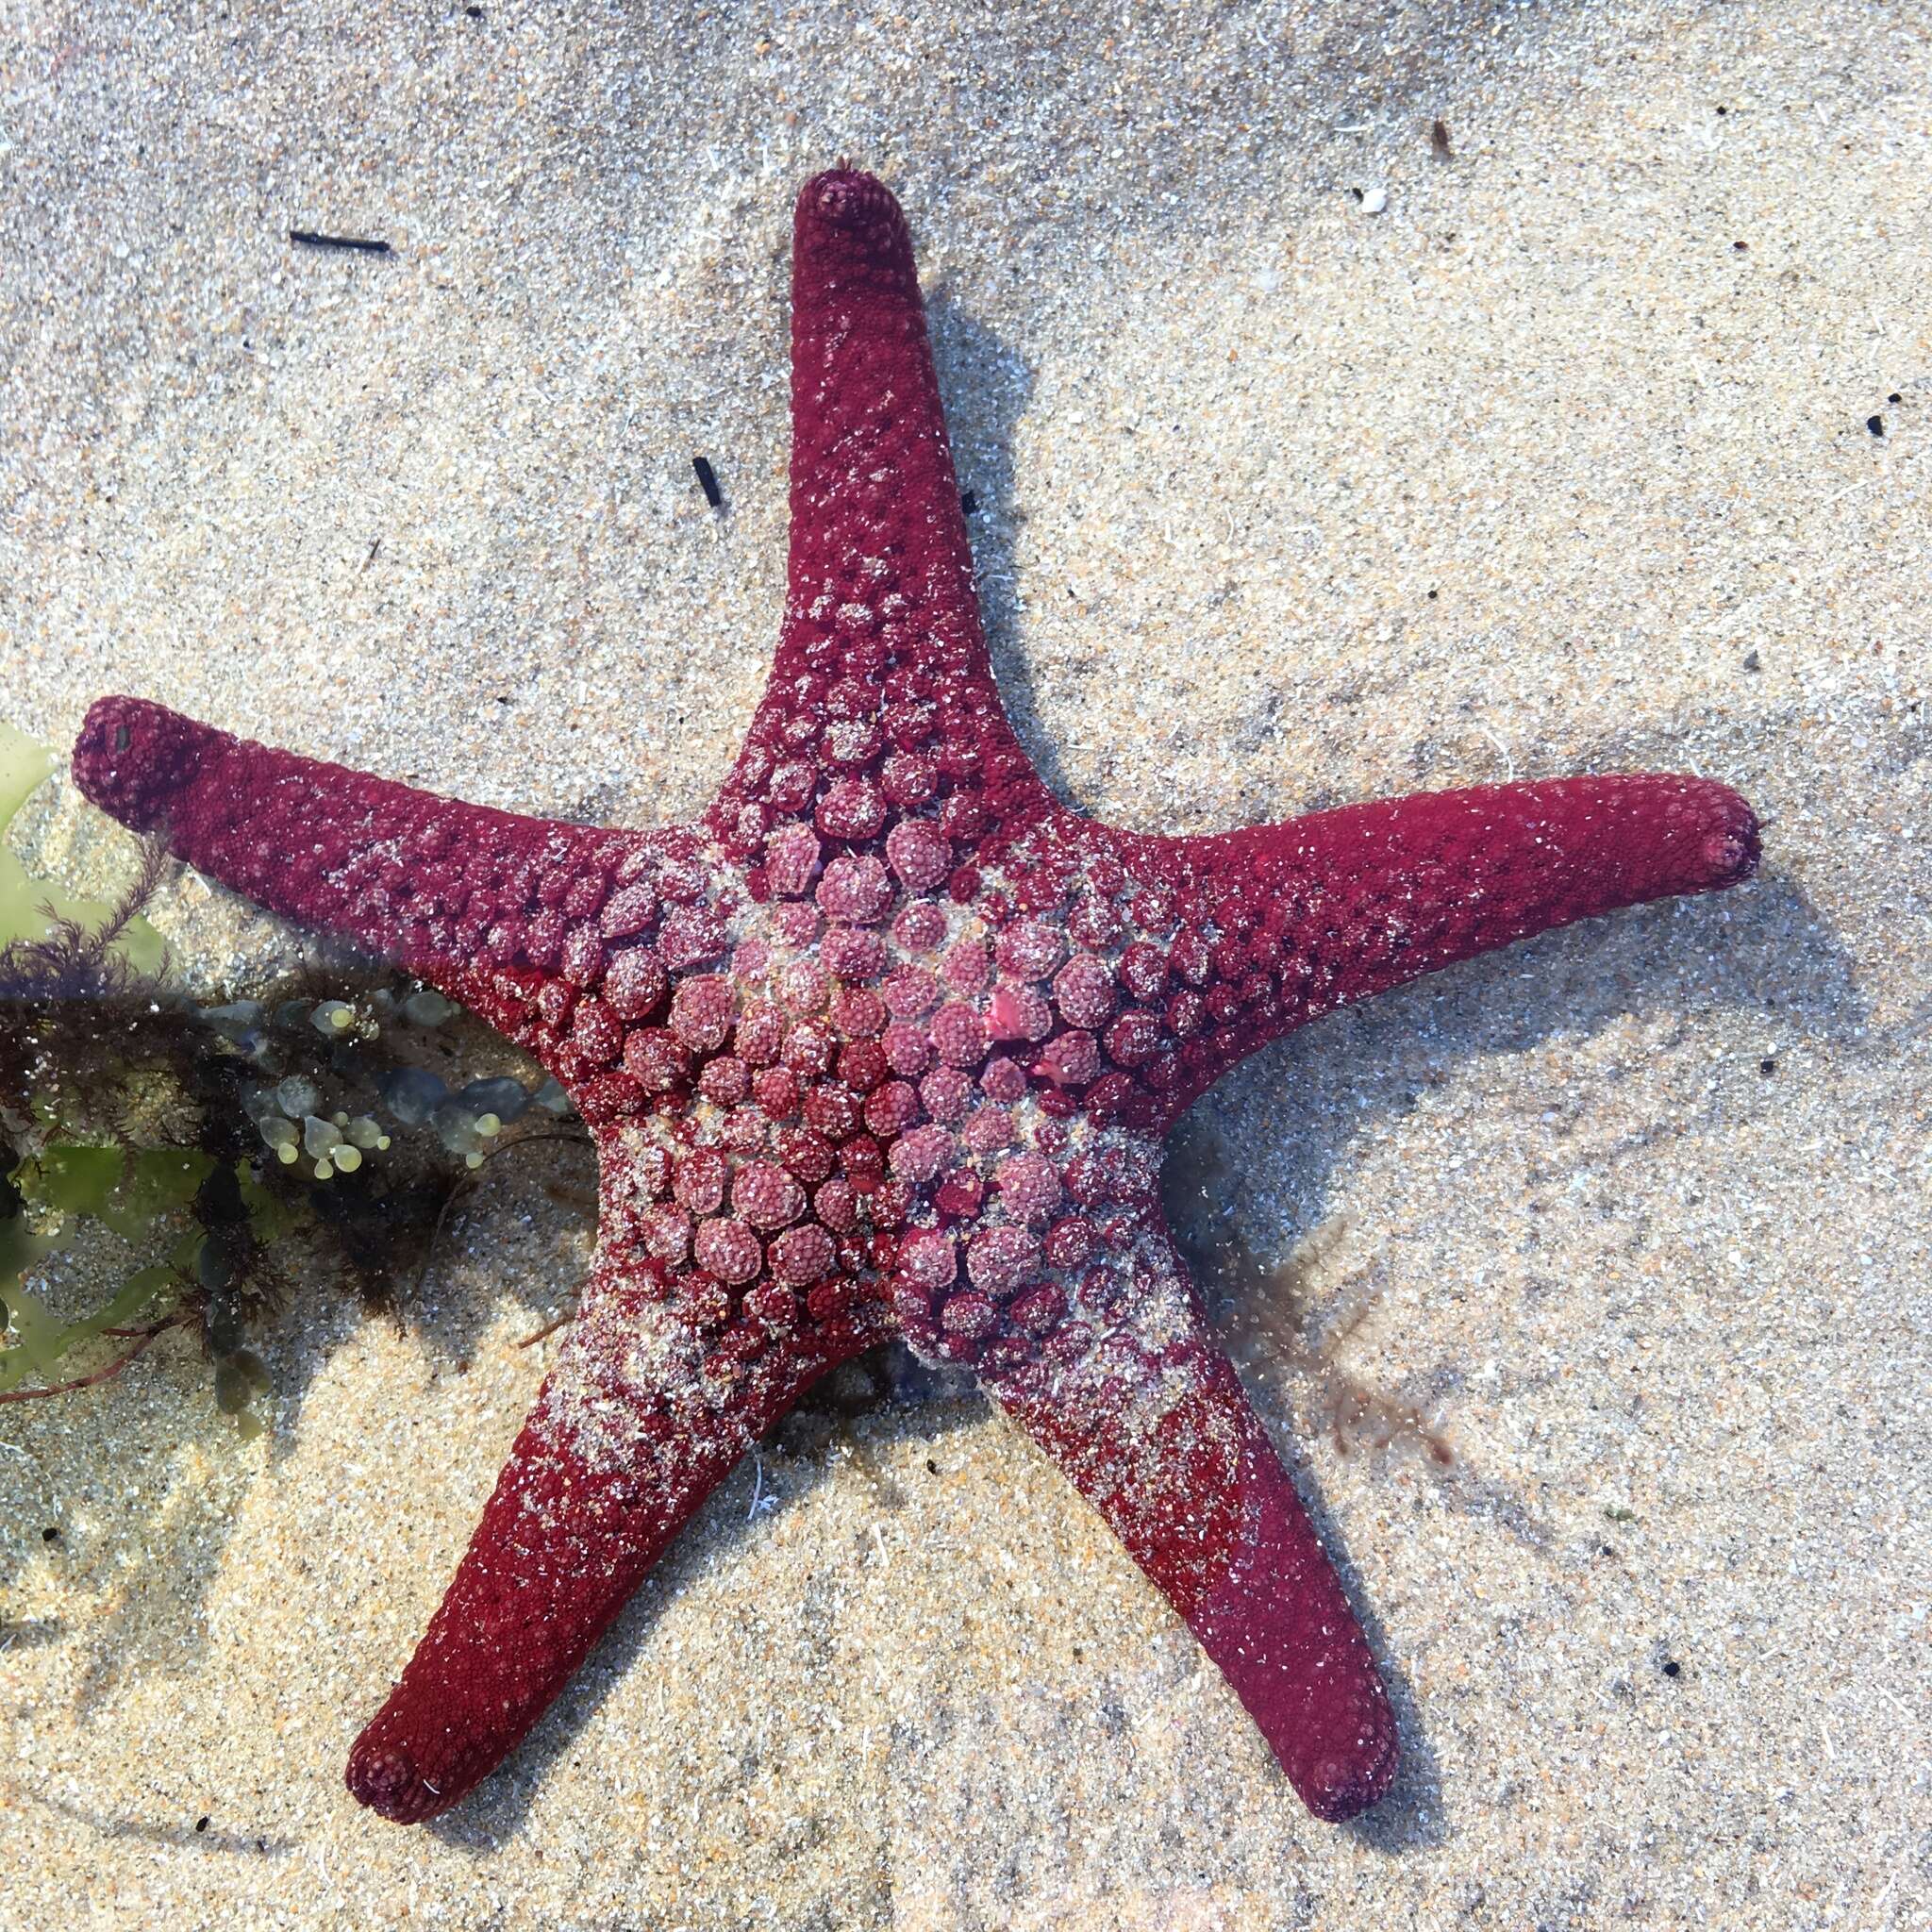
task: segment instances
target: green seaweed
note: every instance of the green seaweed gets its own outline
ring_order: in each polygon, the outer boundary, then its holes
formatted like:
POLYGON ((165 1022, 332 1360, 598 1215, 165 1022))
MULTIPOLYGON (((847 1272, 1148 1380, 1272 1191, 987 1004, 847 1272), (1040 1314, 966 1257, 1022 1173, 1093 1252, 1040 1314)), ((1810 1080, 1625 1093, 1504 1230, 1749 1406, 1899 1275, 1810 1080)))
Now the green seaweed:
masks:
POLYGON ((65 1374, 64 1358, 80 1344, 92 1341, 112 1329, 124 1328, 149 1312, 156 1301, 178 1281, 177 1270, 166 1265, 151 1265, 133 1274, 107 1302, 81 1320, 66 1321, 53 1312, 41 1298, 13 1281, 0 1280, 0 1301, 4 1301, 8 1315, 7 1331, 10 1345, 0 1352, 0 1393, 18 1389, 30 1378, 65 1374))
MULTIPOLYGON (((44 942, 65 924, 98 928, 111 909, 105 902, 69 893, 31 875, 4 841, 5 828, 56 764, 54 755, 44 746, 0 721, 0 950, 19 941, 44 942)), ((137 915, 124 922, 110 943, 132 968, 146 974, 161 970, 167 949, 160 936, 149 923, 137 915)))
POLYGON ((10 821, 26 798, 55 766, 54 753, 35 741, 0 721, 0 826, 10 821))
POLYGON ((214 1164, 211 1158, 199 1150, 166 1146, 116 1147, 53 1141, 16 1174, 15 1181, 25 1200, 64 1215, 91 1215, 128 1241, 140 1238, 158 1216, 187 1208, 214 1164))

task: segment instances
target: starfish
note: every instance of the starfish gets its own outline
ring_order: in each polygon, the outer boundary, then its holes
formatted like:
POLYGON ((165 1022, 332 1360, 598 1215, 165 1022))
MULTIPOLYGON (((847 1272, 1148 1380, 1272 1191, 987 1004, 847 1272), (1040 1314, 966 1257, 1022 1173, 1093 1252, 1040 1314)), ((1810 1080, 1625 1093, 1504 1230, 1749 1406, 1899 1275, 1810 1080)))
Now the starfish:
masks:
POLYGON ((790 584, 774 666, 741 755, 697 823, 644 832, 517 817, 258 745, 131 696, 97 702, 78 736, 74 772, 89 798, 216 880, 296 923, 388 956, 524 1046, 566 1087, 599 1150, 599 1241, 576 1318, 428 1631, 348 1760, 349 1789, 386 1818, 411 1824, 455 1805, 517 1747, 706 1495, 819 1376, 896 1333, 925 1359, 963 1365, 1092 1504, 1228 1679, 1311 1813, 1341 1821, 1384 1794, 1398 1759, 1392 1710, 1351 1607, 1282 1463, 1210 1330, 1163 1221, 1157 1190, 1164 1131, 1227 1068, 1317 1015, 1529 934, 1661 896, 1727 888, 1755 870, 1758 828, 1740 795, 1696 776, 1625 774, 1519 783, 1362 804, 1209 836, 1162 837, 1108 827, 1054 798, 1004 716, 991 674, 907 224, 883 184, 842 166, 808 183, 794 213, 790 584))

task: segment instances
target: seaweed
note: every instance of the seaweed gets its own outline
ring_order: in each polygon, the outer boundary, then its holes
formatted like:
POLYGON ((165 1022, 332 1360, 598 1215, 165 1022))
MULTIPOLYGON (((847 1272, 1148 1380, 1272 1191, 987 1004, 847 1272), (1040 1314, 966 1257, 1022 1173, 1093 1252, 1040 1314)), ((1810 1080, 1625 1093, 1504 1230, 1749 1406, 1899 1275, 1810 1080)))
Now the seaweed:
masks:
MULTIPOLYGON (((252 993, 207 1005, 189 995, 143 913, 169 873, 162 846, 145 845, 130 886, 111 903, 69 900, 37 880, 0 844, 0 1403, 65 1395, 110 1382, 162 1334, 182 1327, 199 1341, 215 1403, 247 1437, 262 1427, 253 1404, 270 1378, 249 1340, 302 1283, 345 1283, 368 1307, 399 1311, 451 1200, 507 1128, 533 1108, 547 1121, 569 1109, 556 1082, 495 1074, 453 1089, 442 1073, 466 1058, 459 1007, 390 970, 301 966, 252 993), (133 1265, 95 1305, 76 1316, 58 1313, 40 1282, 51 1259, 92 1227, 122 1244, 133 1265)), ((0 832, 53 760, 0 726, 0 832)), ((93 1236, 92 1260, 113 1249, 93 1236)))

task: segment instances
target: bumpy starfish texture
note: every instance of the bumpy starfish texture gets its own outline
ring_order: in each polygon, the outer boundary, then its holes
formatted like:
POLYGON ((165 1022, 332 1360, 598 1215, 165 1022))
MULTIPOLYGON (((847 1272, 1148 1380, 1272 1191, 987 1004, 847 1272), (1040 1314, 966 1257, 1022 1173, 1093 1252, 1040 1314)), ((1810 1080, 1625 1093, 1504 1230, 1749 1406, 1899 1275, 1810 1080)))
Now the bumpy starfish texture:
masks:
POLYGON ((1224 1070, 1317 1014, 1537 931, 1656 897, 1728 887, 1756 866, 1757 823, 1737 793, 1691 776, 1624 775, 1517 784, 1362 805, 1209 837, 1162 838, 1108 828, 1054 799, 1004 716, 991 672, 907 225, 879 182, 841 168, 809 182, 797 202, 793 275, 791 540, 788 601, 772 680, 723 792, 698 824, 650 832, 584 827, 475 808, 237 739, 132 697, 97 703, 80 733, 74 768, 88 796, 212 877, 295 922, 389 955, 526 1047, 567 1087, 600 1150, 600 1241, 577 1318, 427 1634, 350 1757, 349 1788, 387 1818, 413 1823, 457 1803, 519 1743, 708 1492, 819 1375, 895 1332, 928 1359, 964 1364, 1096 1507, 1226 1675, 1311 1812, 1339 1821, 1375 1802, 1394 1774, 1395 1725, 1363 1636, 1283 1466, 1208 1329, 1164 1224, 1156 1192, 1163 1132, 1224 1070))

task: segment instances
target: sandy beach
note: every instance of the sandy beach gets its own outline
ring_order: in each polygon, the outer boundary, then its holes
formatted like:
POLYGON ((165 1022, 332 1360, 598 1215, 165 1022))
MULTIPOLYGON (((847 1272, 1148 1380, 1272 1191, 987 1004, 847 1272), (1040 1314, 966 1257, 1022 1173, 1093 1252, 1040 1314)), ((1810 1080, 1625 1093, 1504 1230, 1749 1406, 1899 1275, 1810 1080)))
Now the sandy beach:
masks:
MULTIPOLYGON (((1406 1762, 1389 1800, 1347 1828, 1310 1821, 1230 1691, 1101 1522, 963 1378, 853 1373, 727 1481, 522 1751, 455 1812, 405 1831, 355 1805, 341 1765, 432 1612, 558 1340, 518 1346, 568 1305, 594 1230, 528 1175, 481 1191, 400 1326, 320 1291, 265 1330, 269 1431, 244 1443, 179 1334, 102 1390, 0 1409, 0 1918, 13 1927, 787 1928, 787 1932, 1357 1932, 1357 1928, 1902 1927, 1932 1924, 1927 1284, 1932 1269, 1932 25, 1905 0, 1720 4, 839 8, 308 5, 216 10, 0 0, 0 718, 64 751, 93 697, 149 695, 231 731, 505 808, 639 825, 693 815, 721 779, 761 690, 785 589, 787 284, 792 195, 841 156, 885 177, 913 224, 1000 685, 1025 746, 1062 796, 1117 825, 1198 832, 1381 794, 1581 771, 1686 769, 1738 786, 1766 821, 1763 873, 1741 890, 1565 929, 1319 1022, 1252 1059, 1193 1109, 1169 1168, 1174 1218, 1390 1675, 1406 1762), (291 227, 387 241, 388 255, 299 247, 291 227)), ((188 874, 152 911, 197 988, 242 988, 302 951, 295 933, 188 874)), ((126 875, 133 849, 60 770, 12 827, 35 871, 94 891, 126 875)))

